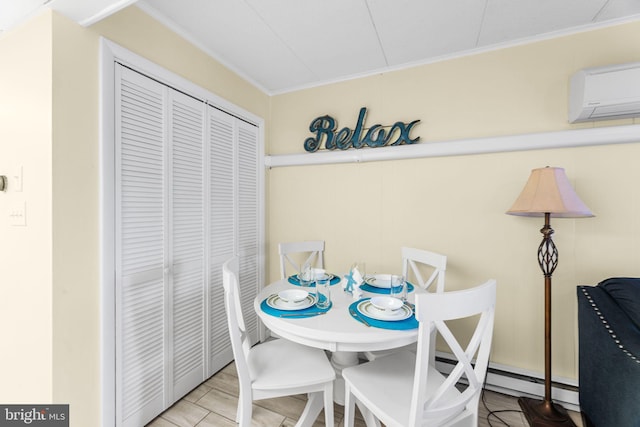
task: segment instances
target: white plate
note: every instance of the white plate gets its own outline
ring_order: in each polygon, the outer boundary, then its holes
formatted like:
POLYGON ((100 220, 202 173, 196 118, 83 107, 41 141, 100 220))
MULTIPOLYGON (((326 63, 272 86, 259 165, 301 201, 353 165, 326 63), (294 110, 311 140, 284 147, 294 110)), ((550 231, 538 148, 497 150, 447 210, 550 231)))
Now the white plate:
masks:
POLYGON ((313 294, 308 294, 306 298, 302 302, 294 303, 286 302, 280 298, 277 294, 274 294, 269 296, 266 300, 267 305, 274 309, 281 310, 300 310, 305 309, 312 306, 316 303, 316 296, 313 294))
POLYGON ((357 310, 361 313, 365 315, 374 319, 388 321, 398 321, 403 320, 409 318, 413 314, 412 309, 405 304, 399 309, 394 311, 390 313, 385 310, 380 309, 371 304, 370 300, 365 300, 360 302, 357 306, 357 310))
POLYGON ((367 276, 364 281, 368 285, 379 288, 384 288, 388 289, 391 287, 390 282, 391 274, 376 274, 371 276, 367 276))
MULTIPOLYGON (((336 276, 334 274, 328 273, 324 273, 327 277, 328 275, 329 280, 333 280, 336 276)), ((299 282, 299 279, 298 274, 296 274, 292 276, 293 279, 299 282)), ((314 279, 312 282, 313 283, 315 283, 315 276, 314 279)))

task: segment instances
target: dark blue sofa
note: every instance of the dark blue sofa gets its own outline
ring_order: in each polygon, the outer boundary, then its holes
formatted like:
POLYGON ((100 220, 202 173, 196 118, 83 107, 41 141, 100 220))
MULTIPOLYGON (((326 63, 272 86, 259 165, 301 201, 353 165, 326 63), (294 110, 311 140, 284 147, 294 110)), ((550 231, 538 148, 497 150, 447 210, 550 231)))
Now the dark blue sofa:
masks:
POLYGON ((640 427, 640 278, 612 278, 603 281, 596 286, 577 286, 579 331, 579 400, 585 426, 606 427, 640 427))

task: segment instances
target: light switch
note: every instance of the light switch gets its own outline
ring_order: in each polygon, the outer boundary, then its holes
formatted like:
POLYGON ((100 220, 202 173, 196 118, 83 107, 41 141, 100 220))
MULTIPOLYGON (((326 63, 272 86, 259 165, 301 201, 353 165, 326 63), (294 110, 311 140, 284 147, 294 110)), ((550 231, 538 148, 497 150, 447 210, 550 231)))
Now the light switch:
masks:
POLYGON ((10 205, 9 212, 9 221, 12 226, 26 226, 26 201, 20 201, 18 202, 14 202, 10 205))

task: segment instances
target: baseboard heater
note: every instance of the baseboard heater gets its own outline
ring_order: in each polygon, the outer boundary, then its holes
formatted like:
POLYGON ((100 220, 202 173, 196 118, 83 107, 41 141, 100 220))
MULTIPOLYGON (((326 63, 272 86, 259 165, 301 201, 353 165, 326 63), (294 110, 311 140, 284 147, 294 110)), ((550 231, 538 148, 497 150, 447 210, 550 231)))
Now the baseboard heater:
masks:
MULTIPOLYGON (((521 396, 539 398, 544 397, 544 379, 534 372, 522 369, 490 362, 488 368, 485 388, 489 390, 512 396, 521 396)), ((552 400, 568 410, 579 412, 578 384, 576 380, 558 377, 552 377, 552 400)), ((445 375, 452 370, 456 360, 450 353, 436 352, 436 368, 445 375)))

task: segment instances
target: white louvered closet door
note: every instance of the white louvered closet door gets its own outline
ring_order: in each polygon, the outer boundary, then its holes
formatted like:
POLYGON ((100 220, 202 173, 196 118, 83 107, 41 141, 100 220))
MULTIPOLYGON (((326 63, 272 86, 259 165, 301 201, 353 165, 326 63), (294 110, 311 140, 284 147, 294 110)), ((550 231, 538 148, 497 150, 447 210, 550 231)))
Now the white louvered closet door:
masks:
POLYGON ((210 265, 209 358, 209 376, 226 365, 233 357, 228 336, 226 313, 221 303, 224 299, 221 267, 224 262, 237 253, 240 261, 239 283, 243 313, 247 330, 253 342, 257 342, 258 331, 257 316, 253 309, 253 303, 259 283, 259 218, 260 212, 258 192, 259 187, 258 174, 258 128, 213 107, 208 107, 210 191, 209 205, 210 223, 210 265))
POLYGON ((239 280, 241 292, 241 303, 245 317, 245 325, 254 343, 258 340, 258 322, 257 315, 253 309, 253 303, 256 287, 260 279, 259 269, 261 264, 260 255, 260 222, 259 173, 262 169, 259 164, 258 149, 258 132, 256 127, 238 119, 236 144, 237 148, 238 204, 238 232, 239 280))
POLYGON ((190 96, 118 64, 116 68, 115 97, 115 213, 116 381, 116 426, 142 427, 211 375, 233 360, 228 334, 223 294, 221 265, 234 254, 240 256, 240 288, 244 315, 252 341, 257 342, 258 326, 252 303, 260 284, 262 263, 261 198, 259 128, 190 96))
POLYGON ((209 239, 210 250, 209 255, 210 260, 209 317, 209 364, 208 375, 211 375, 228 363, 233 357, 229 339, 226 315, 223 303, 224 299, 222 280, 222 265, 225 261, 234 256, 237 238, 237 218, 235 206, 236 194, 234 172, 236 159, 234 145, 236 130, 236 119, 230 115, 208 105, 207 112, 208 116, 209 150, 209 171, 210 175, 209 208, 209 220, 210 224, 209 239))
POLYGON ((166 120, 165 103, 167 88, 126 68, 116 67, 116 74, 116 166, 115 170, 116 264, 116 403, 117 425, 139 427, 165 407, 166 320, 167 282, 168 275, 166 270, 167 222, 164 212, 167 201, 165 162, 166 156, 165 132, 166 120))
POLYGON ((170 118, 168 129, 170 152, 169 162, 170 166, 169 193, 170 211, 169 219, 170 235, 169 265, 171 265, 169 287, 171 291, 169 304, 170 312, 168 339, 170 343, 171 361, 167 374, 173 386, 171 404, 190 391, 204 380, 205 370, 205 218, 204 193, 205 189, 204 168, 204 103, 179 92, 169 90, 170 118))
POLYGON ((117 321, 121 324, 117 330, 117 369, 116 392, 118 418, 122 426, 142 426, 205 379, 205 281, 204 128, 204 103, 123 67, 119 67, 119 111, 117 115, 116 216, 120 219, 117 228, 116 258, 117 321))

